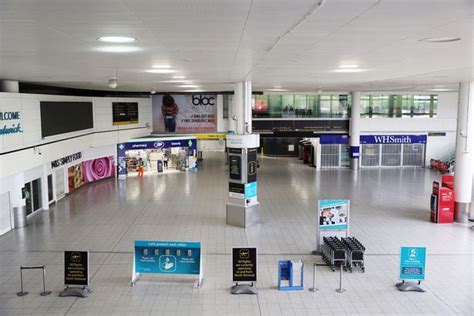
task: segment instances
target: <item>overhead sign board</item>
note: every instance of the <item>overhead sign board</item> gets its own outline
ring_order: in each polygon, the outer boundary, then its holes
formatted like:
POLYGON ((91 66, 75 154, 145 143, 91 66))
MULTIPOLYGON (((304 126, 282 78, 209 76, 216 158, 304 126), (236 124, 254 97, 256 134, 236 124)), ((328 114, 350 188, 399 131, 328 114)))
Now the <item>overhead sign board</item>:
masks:
POLYGON ((360 143, 363 144, 405 144, 426 143, 427 141, 427 135, 360 135, 360 143))

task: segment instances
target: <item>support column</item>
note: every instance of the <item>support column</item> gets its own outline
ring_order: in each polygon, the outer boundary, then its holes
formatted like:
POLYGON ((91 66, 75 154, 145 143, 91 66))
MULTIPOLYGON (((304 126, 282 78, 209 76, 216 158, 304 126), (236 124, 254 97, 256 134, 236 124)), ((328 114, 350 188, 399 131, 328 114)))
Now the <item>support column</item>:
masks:
POLYGON ((42 204, 42 208, 44 211, 49 210, 49 197, 48 178, 48 170, 47 165, 43 165, 43 171, 41 179, 41 190, 42 204))
POLYGON ((14 80, 0 80, 0 92, 4 92, 17 93, 19 92, 19 82, 14 80))
POLYGON ((459 97, 457 119, 456 149, 455 164, 455 179, 454 183, 455 197, 455 207, 454 220, 457 222, 466 223, 469 218, 474 218, 471 209, 472 190, 474 157, 473 153, 474 147, 474 82, 462 82, 459 86, 459 97))
POLYGON ((257 197, 257 152, 259 145, 259 134, 251 134, 252 126, 252 109, 251 105, 252 91, 250 81, 236 83, 234 87, 234 95, 232 107, 232 121, 236 126, 235 130, 236 134, 229 134, 226 138, 228 151, 229 171, 229 179, 228 202, 226 206, 226 224, 246 228, 260 223, 260 204, 257 197))
POLYGON ((232 108, 232 120, 236 123, 236 128, 235 130, 237 134, 250 134, 252 127, 252 110, 251 106, 252 90, 250 81, 241 82, 235 83, 234 88, 234 92, 232 108))
POLYGON ((360 145, 360 92, 352 92, 351 116, 350 123, 350 165, 351 169, 355 170, 359 169, 360 145))

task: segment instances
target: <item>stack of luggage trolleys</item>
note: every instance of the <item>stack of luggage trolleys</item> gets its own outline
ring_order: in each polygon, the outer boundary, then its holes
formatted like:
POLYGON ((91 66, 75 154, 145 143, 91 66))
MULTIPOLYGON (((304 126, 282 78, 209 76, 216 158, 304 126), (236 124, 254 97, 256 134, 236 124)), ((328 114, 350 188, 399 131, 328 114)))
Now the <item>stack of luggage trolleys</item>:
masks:
POLYGON ((346 251, 347 260, 346 264, 346 268, 351 272, 353 272, 353 269, 359 269, 363 272, 365 272, 364 260, 364 256, 365 248, 355 237, 348 237, 346 238, 342 238, 342 242, 344 243, 346 251))
POLYGON ((345 265, 346 259, 346 251, 345 246, 339 238, 335 237, 323 237, 323 243, 321 249, 322 249, 323 259, 330 267, 334 272, 336 267, 337 266, 341 266, 345 265))
POLYGON ((337 266, 342 266, 344 270, 348 270, 352 273, 354 269, 358 269, 365 273, 364 258, 365 247, 354 237, 341 238, 335 237, 323 237, 323 243, 321 247, 322 251, 323 259, 330 267, 334 272, 337 266))

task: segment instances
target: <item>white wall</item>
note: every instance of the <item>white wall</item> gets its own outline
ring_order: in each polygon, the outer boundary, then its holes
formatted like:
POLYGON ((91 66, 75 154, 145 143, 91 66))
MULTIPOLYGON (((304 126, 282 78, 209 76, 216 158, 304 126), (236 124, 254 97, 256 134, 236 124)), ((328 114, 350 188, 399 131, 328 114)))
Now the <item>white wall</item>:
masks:
MULTIPOLYGON (((51 166, 52 161, 81 151, 83 155, 81 159, 60 167, 66 170, 65 177, 67 177, 67 167, 82 161, 105 156, 116 155, 116 144, 132 138, 150 135, 151 130, 152 118, 151 98, 109 98, 42 95, 11 93, 0 93, 0 112, 20 112, 20 122, 24 133, 0 135, 0 195, 10 193, 10 208, 26 205, 21 195, 21 189, 25 183, 40 178, 42 183, 43 201, 43 209, 48 209, 49 205, 47 199, 47 176, 52 173, 51 166), (94 128, 86 130, 58 135, 44 138, 41 137, 40 110, 40 101, 89 101, 93 102, 94 128), (139 122, 135 124, 113 126, 112 118, 112 102, 139 102, 139 122)), ((6 121, 0 121, 0 129, 6 124, 10 126, 12 122, 6 121)), ((53 177, 53 187, 55 187, 55 177, 53 177)), ((68 192, 67 187, 64 192, 68 192)))
MULTIPOLYGON (((447 136, 429 136, 427 141, 425 165, 429 165, 430 158, 439 159, 445 159, 454 152, 455 146, 456 123, 458 99, 458 92, 444 92, 438 94, 438 99, 437 114, 435 118, 361 118, 360 126, 361 134, 397 134, 395 133, 411 134, 435 132, 444 132, 447 136)), ((411 92, 391 92, 391 94, 418 94, 411 92)), ((375 92, 361 94, 374 94, 375 92)), ((426 92, 420 92, 420 94, 426 94, 426 92)))

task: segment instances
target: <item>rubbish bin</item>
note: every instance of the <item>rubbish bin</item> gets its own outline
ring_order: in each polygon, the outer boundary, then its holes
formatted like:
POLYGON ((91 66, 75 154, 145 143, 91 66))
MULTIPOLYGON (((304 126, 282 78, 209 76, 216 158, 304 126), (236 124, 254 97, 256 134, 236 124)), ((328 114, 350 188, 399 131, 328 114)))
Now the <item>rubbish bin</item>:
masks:
POLYGON ((26 211, 26 206, 22 206, 18 207, 13 207, 14 227, 15 229, 20 228, 27 226, 26 211))

